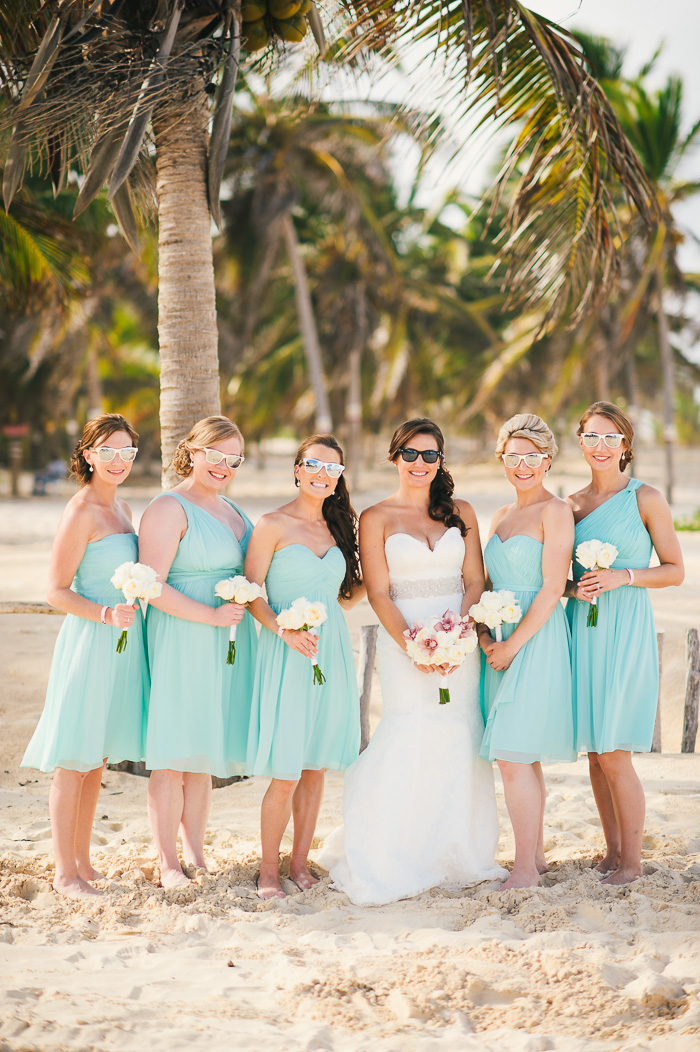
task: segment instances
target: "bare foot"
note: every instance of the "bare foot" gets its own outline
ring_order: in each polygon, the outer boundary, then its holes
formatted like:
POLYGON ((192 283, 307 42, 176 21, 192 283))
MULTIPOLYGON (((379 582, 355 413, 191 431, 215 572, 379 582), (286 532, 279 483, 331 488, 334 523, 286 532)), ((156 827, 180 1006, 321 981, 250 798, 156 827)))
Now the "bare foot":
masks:
POLYGON ((185 866, 194 870, 206 873, 210 872, 203 858, 199 860, 193 860, 185 859, 184 862, 185 866))
POLYGON ((642 876, 641 867, 618 867, 612 874, 602 881, 602 884, 612 886, 628 884, 642 876))
POLYGON ((542 857, 535 860, 535 865, 539 874, 541 875, 549 872, 549 867, 543 855, 542 857))
POLYGON ((535 887, 539 885, 539 874, 536 868, 529 870, 514 870, 511 875, 498 890, 503 891, 514 889, 522 889, 531 887, 535 887))
POLYGON ((90 863, 84 864, 77 864, 78 875, 85 881, 97 881, 106 879, 102 873, 94 869, 94 868, 90 863))
POLYGON ((56 875, 53 882, 52 886, 55 892, 63 897, 74 899, 87 898, 101 895, 102 893, 94 888, 78 875, 72 878, 66 878, 56 875))
POLYGON ((166 889, 174 889, 188 886, 191 882, 185 875, 180 868, 176 869, 166 868, 161 868, 160 878, 161 886, 166 889))
POLYGON ((620 862, 620 857, 619 852, 610 851, 599 861, 595 867, 595 872, 604 875, 610 874, 617 870, 620 862))
POLYGON ((268 900, 278 898, 287 898, 286 894, 280 886, 278 873, 273 876, 264 877, 261 872, 256 879, 256 892, 258 897, 263 900, 268 900))
POLYGON ((306 864, 296 866, 290 866, 290 879, 303 891, 307 890, 319 883, 319 880, 310 873, 306 864))

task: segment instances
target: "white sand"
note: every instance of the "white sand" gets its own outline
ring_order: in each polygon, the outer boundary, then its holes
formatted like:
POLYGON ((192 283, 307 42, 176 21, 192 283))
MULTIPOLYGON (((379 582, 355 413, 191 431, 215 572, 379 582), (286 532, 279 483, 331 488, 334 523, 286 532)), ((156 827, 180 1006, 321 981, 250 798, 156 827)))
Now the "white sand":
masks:
MULTIPOLYGON (((182 1050, 286 1052, 317 1049, 338 1052, 511 1052, 629 1050, 696 1052, 700 1047, 700 757, 668 754, 636 758, 649 800, 642 879, 625 888, 603 888, 591 867, 603 844, 584 761, 549 768, 546 846, 553 869, 539 889, 498 894, 493 888, 434 890, 409 901, 369 910, 353 906, 324 879, 316 889, 275 902, 262 903, 255 897, 259 804, 267 783, 255 778, 215 792, 208 847, 213 875, 198 874, 193 888, 169 893, 154 885, 154 853, 145 815, 145 780, 107 771, 94 830, 94 861, 107 875, 102 899, 77 903, 62 900, 50 890, 52 870, 47 799, 50 776, 17 767, 41 709, 53 644, 62 618, 10 614, 0 619, 2 741, 0 749, 0 1051, 26 1052, 182 1050)), ((0 599, 42 599, 50 538, 63 501, 0 502, 0 531, 9 543, 0 556, 0 599)), ((664 689, 664 748, 678 750, 684 673, 683 634, 699 618, 700 536, 687 534, 681 539, 692 571, 688 585, 653 596, 657 620, 667 631, 664 689)), ((331 775, 319 823, 317 845, 340 820, 343 776, 331 775)), ((513 845, 499 784, 500 862, 512 861, 513 845)), ((372 615, 362 603, 351 615, 353 638, 372 615)), ((481 509, 485 517, 502 494, 486 489, 481 509)), ((377 719, 380 699, 375 689, 372 718, 377 719)))

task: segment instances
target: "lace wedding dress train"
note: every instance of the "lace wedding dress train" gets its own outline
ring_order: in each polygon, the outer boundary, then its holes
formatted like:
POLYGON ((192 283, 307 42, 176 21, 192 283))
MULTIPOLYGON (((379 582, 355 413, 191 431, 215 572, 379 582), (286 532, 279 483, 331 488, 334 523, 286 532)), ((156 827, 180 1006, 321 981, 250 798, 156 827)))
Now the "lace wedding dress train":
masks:
MULTIPOLYGON (((380 625, 377 652, 383 700, 383 716, 366 751, 347 769, 345 779, 344 826, 330 834, 318 859, 329 870, 334 886, 359 905, 378 905, 409 897, 439 885, 462 886, 508 876, 493 860, 499 836, 491 765, 478 757, 484 727, 479 704, 479 654, 475 651, 450 678, 451 703, 439 705, 439 677, 419 672, 406 655, 380 625)), ((408 534, 398 533, 388 537, 385 550, 390 576, 391 595, 409 624, 452 609, 459 612, 463 596, 461 573, 465 542, 456 526, 446 531, 433 549, 408 534)))

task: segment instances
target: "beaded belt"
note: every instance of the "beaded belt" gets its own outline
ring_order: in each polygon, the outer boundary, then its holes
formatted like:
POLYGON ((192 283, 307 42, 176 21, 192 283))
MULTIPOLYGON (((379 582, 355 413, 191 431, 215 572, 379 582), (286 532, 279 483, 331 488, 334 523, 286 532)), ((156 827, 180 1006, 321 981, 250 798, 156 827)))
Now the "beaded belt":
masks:
POLYGON ((392 600, 402 600, 420 598, 428 598, 434 596, 463 594, 464 589, 461 575, 442 578, 428 578, 419 580, 391 581, 389 593, 392 600))

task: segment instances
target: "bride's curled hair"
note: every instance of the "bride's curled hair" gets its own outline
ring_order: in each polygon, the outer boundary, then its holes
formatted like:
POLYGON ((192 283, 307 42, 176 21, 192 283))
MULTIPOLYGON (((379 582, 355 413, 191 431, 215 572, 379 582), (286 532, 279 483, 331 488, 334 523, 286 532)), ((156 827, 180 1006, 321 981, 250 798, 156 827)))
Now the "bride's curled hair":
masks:
MULTIPOLYGON (((339 598, 351 599, 354 587, 362 583, 360 570, 357 537, 358 517, 351 504, 347 485, 344 474, 338 478, 334 493, 323 501, 322 512, 330 533, 344 556, 346 567, 345 575, 339 590, 339 598)), ((322 445, 334 450, 339 454, 341 464, 345 463, 342 448, 334 436, 325 434, 316 434, 304 440, 297 451, 294 462, 294 466, 301 466, 308 449, 314 445, 322 445)))
POLYGON ((443 434, 439 426, 428 418, 415 418, 400 425, 393 434, 389 447, 388 458, 394 464, 400 454, 400 450, 409 445, 412 438, 419 434, 430 435, 435 439, 440 456, 440 464, 430 487, 428 513, 430 518, 444 524, 446 528, 457 527, 463 537, 467 535, 468 528, 462 519, 454 498, 454 481, 445 464, 445 443, 443 434))

